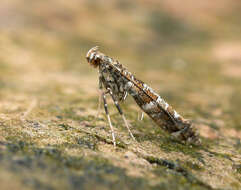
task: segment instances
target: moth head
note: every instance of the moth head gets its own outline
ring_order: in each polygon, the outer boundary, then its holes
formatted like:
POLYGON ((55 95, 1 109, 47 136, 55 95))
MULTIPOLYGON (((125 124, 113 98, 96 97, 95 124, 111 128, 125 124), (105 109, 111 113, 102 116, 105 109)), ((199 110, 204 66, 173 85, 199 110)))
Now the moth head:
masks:
POLYGON ((98 51, 98 46, 96 46, 92 48, 87 52, 86 57, 88 63, 92 66, 96 67, 101 63, 101 59, 103 55, 103 54, 98 51))

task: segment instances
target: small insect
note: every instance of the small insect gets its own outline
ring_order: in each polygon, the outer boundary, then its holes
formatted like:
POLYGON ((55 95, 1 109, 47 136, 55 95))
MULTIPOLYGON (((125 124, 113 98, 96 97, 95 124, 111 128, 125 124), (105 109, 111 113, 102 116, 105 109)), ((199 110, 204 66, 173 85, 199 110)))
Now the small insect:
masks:
POLYGON ((116 143, 114 131, 108 111, 106 96, 108 94, 110 95, 117 109, 123 120, 126 127, 129 132, 131 137, 135 139, 130 129, 127 121, 119 104, 119 102, 124 102, 129 93, 133 97, 138 106, 153 120, 156 124, 169 133, 178 140, 189 143, 194 144, 200 144, 200 140, 195 128, 194 128, 193 124, 186 120, 180 115, 162 98, 156 93, 146 84, 140 80, 139 80, 118 62, 118 61, 111 58, 98 51, 98 45, 89 50, 86 56, 88 63, 96 68, 98 67, 99 71, 99 88, 101 92, 100 101, 103 99, 104 107, 105 111, 111 131, 114 146, 116 146, 116 143))

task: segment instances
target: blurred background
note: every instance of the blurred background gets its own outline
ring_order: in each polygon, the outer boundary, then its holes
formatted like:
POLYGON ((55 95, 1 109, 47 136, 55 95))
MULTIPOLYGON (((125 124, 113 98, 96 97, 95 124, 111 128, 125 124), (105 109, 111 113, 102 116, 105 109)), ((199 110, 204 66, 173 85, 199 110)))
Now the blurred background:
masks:
MULTIPOLYGON (((56 139, 58 122, 67 123, 83 121, 91 122, 96 112, 98 92, 98 72, 87 64, 85 57, 88 50, 97 44, 102 52, 118 60, 140 79, 146 82, 184 116, 191 119, 196 123, 202 137, 207 140, 212 140, 217 144, 222 139, 224 144, 240 145, 241 131, 241 119, 240 115, 241 99, 241 1, 233 0, 192 1, 166 0, 118 0, 114 1, 98 0, 44 0, 40 1, 26 0, 1 0, 0 7, 0 117, 1 129, 0 140, 3 144, 11 142, 26 142, 43 147, 68 141, 72 139, 56 139)), ((130 98, 124 106, 127 117, 134 120, 135 116, 132 111, 137 111, 139 107, 130 98)), ((13 174, 7 166, 1 173, 3 183, 6 188, 13 174)), ((223 185, 218 179, 213 186, 218 187, 223 185)), ((144 124, 154 126, 147 117, 144 124)), ((5 161, 5 165, 13 165, 11 161, 5 161)), ((31 182, 29 187, 34 187, 35 182, 31 182)), ((21 187, 22 181, 19 186, 13 186, 13 189, 21 187)), ((105 135, 109 133, 107 127, 105 135)), ((124 136, 128 134, 124 129, 124 136)), ((57 183, 52 185, 57 188, 57 183)))

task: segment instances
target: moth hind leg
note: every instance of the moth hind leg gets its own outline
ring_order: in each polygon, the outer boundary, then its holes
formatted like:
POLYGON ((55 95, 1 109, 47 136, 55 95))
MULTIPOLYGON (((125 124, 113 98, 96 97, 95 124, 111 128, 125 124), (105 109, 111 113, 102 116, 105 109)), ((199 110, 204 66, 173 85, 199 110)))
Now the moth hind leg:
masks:
POLYGON ((112 91, 109 87, 107 90, 108 90, 116 107, 123 120, 126 127, 129 133, 133 140, 135 140, 135 138, 131 131, 129 127, 129 125, 126 119, 120 106, 119 103, 114 96, 112 91))

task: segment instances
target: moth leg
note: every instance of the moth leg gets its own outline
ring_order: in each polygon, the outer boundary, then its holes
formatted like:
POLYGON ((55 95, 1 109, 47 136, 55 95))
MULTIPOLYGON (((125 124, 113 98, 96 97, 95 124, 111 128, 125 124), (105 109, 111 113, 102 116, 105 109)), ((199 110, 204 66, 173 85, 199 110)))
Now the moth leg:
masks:
POLYGON ((140 112, 138 112, 137 120, 138 119, 140 121, 142 121, 144 117, 144 112, 142 111, 140 112))
POLYGON ((127 128, 129 133, 133 140, 135 140, 135 138, 130 129, 127 121, 120 106, 118 102, 114 96, 110 88, 106 89, 108 90, 116 107, 124 122, 126 127, 127 128))
POLYGON ((105 93, 102 93, 102 97, 103 99, 105 112, 107 117, 108 121, 111 131, 114 148, 116 145, 116 143, 114 131, 111 121, 110 116, 108 110, 107 104, 106 97, 105 93))

